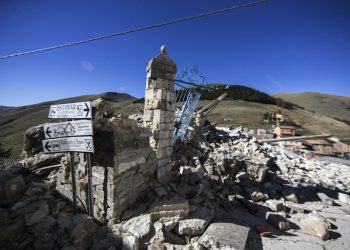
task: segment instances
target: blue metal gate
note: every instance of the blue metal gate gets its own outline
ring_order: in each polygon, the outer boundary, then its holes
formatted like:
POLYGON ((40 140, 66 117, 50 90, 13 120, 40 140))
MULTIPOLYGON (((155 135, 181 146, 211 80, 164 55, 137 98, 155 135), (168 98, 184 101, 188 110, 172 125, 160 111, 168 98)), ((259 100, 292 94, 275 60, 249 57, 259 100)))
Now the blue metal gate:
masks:
MULTIPOLYGON (((175 128, 173 135, 173 142, 172 140, 173 145, 175 144, 177 140, 183 140, 186 133, 188 127, 190 123, 197 105, 200 98, 200 93, 192 91, 193 90, 185 90, 186 92, 181 94, 185 94, 184 102, 182 106, 181 110, 177 116, 176 117, 174 126, 175 128)), ((179 100, 181 100, 180 98, 179 96, 179 100)))
POLYGON ((177 75, 175 84, 179 87, 176 91, 176 108, 175 121, 174 126, 175 128, 172 141, 173 145, 179 140, 183 140, 185 136, 186 132, 191 121, 201 95, 200 93, 196 92, 194 87, 204 87, 208 83, 204 75, 199 71, 197 66, 193 65, 192 67, 184 70, 177 75), (191 85, 186 87, 181 84, 191 85))

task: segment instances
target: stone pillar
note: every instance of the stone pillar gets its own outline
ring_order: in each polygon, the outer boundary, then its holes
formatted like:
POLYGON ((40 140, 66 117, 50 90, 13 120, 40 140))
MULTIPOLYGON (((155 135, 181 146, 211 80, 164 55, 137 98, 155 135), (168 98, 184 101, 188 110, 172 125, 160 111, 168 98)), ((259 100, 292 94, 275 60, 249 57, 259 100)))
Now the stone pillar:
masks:
POLYGON ((145 94, 144 120, 144 124, 152 133, 150 143, 152 147, 156 152, 158 160, 157 171, 158 180, 162 182, 167 182, 171 176, 172 137, 174 129, 175 98, 174 83, 176 71, 177 70, 176 65, 173 61, 167 54, 167 48, 163 45, 161 48, 161 54, 151 59, 147 66, 147 78, 145 94))

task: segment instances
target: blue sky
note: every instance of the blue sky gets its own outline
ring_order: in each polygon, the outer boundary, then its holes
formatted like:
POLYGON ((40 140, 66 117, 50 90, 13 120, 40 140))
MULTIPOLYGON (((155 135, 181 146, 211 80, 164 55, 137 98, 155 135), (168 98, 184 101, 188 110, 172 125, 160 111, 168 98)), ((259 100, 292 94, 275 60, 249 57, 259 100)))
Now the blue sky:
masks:
MULTIPOLYGON (((166 44, 170 55, 177 64, 178 71, 196 64, 209 81, 245 85, 270 93, 315 91, 350 96, 350 0, 271 0, 265 3, 222 14, 194 20, 157 29, 140 32, 81 45, 25 56, 0 60, 0 105, 18 106, 85 94, 91 94, 109 91, 126 92, 137 97, 143 96, 145 84, 145 68, 149 59, 158 54, 160 45, 166 44)), ((53 1, 0 0, 0 55, 8 54, 50 46, 129 29, 222 8, 250 1, 206 0, 179 0, 175 1, 137 0, 121 1, 107 0, 95 1, 79 0, 71 1, 67 0, 53 1)))

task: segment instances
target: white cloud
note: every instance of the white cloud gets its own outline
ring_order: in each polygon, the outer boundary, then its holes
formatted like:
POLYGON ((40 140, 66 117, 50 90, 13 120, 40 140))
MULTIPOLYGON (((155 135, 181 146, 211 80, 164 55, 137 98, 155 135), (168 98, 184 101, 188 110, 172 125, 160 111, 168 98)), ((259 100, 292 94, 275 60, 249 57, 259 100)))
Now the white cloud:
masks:
POLYGON ((91 62, 87 61, 83 60, 85 61, 81 61, 81 65, 84 70, 88 71, 92 71, 94 70, 94 66, 91 62))

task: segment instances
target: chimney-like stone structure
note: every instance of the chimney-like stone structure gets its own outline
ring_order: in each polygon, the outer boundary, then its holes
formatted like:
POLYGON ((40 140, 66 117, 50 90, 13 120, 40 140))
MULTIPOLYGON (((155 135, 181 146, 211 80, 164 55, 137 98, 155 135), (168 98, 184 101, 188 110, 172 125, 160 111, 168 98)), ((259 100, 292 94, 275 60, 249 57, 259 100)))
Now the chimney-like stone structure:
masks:
POLYGON ((157 171, 158 180, 163 183, 168 181, 171 177, 171 165, 172 143, 172 137, 174 129, 174 117, 176 97, 174 87, 175 74, 177 69, 175 63, 167 54, 167 49, 164 44, 161 48, 161 54, 151 59, 148 64, 146 70, 147 74, 147 78, 145 94, 144 121, 145 127, 149 129, 152 133, 150 140, 151 147, 155 150, 158 158, 157 171))

